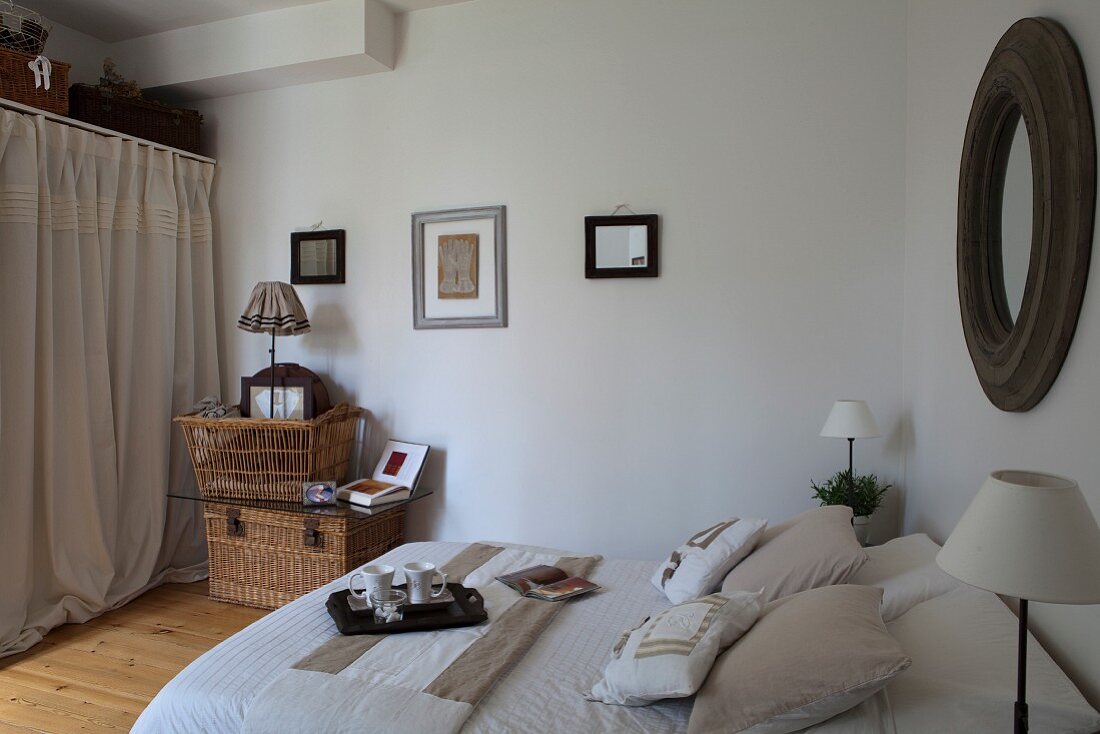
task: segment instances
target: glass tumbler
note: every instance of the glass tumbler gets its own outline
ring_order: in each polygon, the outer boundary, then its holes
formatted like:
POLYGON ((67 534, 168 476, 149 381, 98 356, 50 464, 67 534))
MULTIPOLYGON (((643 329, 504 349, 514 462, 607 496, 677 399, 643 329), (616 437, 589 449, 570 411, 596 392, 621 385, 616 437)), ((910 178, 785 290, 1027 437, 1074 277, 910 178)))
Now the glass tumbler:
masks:
POLYGON ((375 623, 388 623, 403 620, 403 610, 407 600, 406 592, 394 589, 379 589, 370 593, 369 598, 374 611, 375 623))

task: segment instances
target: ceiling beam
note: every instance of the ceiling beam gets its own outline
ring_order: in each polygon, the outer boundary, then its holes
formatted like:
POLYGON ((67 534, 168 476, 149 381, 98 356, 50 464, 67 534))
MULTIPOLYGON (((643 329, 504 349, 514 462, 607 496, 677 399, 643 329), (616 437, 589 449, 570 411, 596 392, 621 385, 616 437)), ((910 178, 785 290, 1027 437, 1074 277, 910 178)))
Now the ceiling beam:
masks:
POLYGON ((111 53, 131 71, 142 87, 180 100, 192 100, 393 70, 395 59, 395 13, 378 0, 329 0, 319 3, 248 15, 144 36, 111 44, 111 53))

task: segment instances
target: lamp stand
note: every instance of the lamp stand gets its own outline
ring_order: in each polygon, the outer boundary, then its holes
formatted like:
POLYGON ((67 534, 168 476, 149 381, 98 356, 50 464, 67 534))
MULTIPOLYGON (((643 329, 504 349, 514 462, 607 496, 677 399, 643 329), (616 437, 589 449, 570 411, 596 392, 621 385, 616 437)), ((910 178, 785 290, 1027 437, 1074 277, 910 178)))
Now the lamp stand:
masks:
POLYGON ((853 436, 848 438, 849 446, 849 464, 848 487, 847 498, 849 507, 852 507, 853 503, 853 488, 854 483, 853 462, 853 454, 854 440, 853 436))
POLYGON ((1014 708, 1014 734, 1027 734, 1029 729, 1028 710, 1025 693, 1026 685, 1026 655, 1027 635, 1028 601, 1020 598, 1018 644, 1018 665, 1017 698, 1014 708))
POLYGON ((269 418, 274 420, 274 399, 275 377, 275 343, 276 333, 273 327, 271 346, 269 351, 270 355, 270 381, 269 404, 269 418))

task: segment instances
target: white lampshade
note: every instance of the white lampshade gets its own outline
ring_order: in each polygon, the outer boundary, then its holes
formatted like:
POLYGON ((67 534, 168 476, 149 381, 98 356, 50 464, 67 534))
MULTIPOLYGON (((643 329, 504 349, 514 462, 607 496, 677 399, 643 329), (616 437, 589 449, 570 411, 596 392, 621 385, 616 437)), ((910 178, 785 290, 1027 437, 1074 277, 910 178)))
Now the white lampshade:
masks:
POLYGON ((838 400, 834 404, 820 433, 821 437, 848 438, 871 438, 881 435, 879 428, 870 410, 865 402, 861 400, 838 400))
POLYGON ((1000 594, 1033 601, 1069 604, 1100 604, 1100 529, 1075 481, 1048 474, 1020 471, 996 471, 989 476, 937 556, 937 562, 944 571, 968 584, 1000 594))

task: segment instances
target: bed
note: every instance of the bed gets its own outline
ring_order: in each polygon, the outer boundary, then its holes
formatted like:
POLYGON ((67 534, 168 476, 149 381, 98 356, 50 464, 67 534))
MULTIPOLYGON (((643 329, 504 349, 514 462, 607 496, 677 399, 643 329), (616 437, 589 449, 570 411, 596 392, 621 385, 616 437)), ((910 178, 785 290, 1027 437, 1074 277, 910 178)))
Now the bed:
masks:
MULTIPOLYGON (((872 697, 848 711, 808 730, 865 734, 964 731, 973 734, 1010 731, 1015 688, 1016 618, 997 596, 955 582, 933 564, 938 546, 923 535, 910 535, 867 550, 869 559, 847 582, 883 588, 882 615, 888 629, 912 659, 912 666, 872 697)), ((650 582, 656 563, 632 560, 600 559, 589 576, 605 590, 565 603, 521 658, 498 678, 485 697, 462 717, 462 732, 686 732, 693 699, 668 700, 641 707, 613 706, 586 700, 582 693, 600 677, 611 649, 622 632, 671 604, 650 582)), ((324 607, 327 596, 347 583, 341 578, 271 613, 200 657, 161 690, 136 723, 133 732, 243 732, 254 705, 292 666, 338 634, 324 607)), ((1036 641, 1029 640, 1029 697, 1033 731, 1090 733, 1100 730, 1100 717, 1036 641)), ((398 568, 411 561, 447 562, 463 552, 468 543, 424 542, 404 544, 378 559, 398 568)), ((510 551, 504 562, 515 568, 551 561, 568 554, 550 549, 497 543, 510 551)), ((424 719, 394 719, 371 726, 357 721, 348 731, 424 731, 424 719)), ((378 680, 370 670, 361 670, 365 687, 378 680)), ((491 622, 495 596, 486 592, 491 622)))

